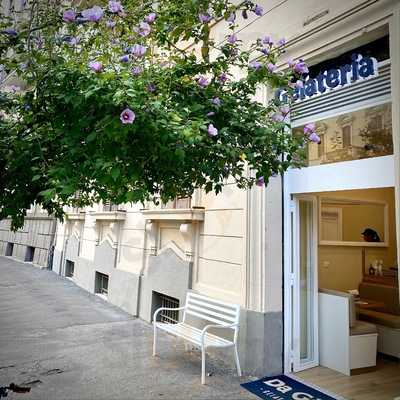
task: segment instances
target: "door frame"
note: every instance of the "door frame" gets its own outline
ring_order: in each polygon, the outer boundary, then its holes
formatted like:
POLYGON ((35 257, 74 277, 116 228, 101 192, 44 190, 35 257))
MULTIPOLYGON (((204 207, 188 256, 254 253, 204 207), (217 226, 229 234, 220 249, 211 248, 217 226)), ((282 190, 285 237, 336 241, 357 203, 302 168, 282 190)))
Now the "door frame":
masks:
POLYGON ((314 195, 295 195, 292 201, 291 213, 293 214, 293 229, 292 236, 293 240, 292 263, 293 267, 292 294, 293 307, 292 352, 292 368, 295 373, 319 365, 318 306, 318 231, 319 227, 318 220, 318 198, 314 195), (300 201, 308 201, 312 203, 311 228, 311 250, 309 255, 311 266, 310 270, 312 274, 311 280, 307 280, 307 284, 312 285, 312 323, 311 327, 313 339, 312 342, 312 351, 313 357, 305 362, 301 363, 300 352, 300 336, 301 328, 300 324, 301 320, 299 311, 300 305, 301 282, 300 265, 300 214, 299 209, 300 201))

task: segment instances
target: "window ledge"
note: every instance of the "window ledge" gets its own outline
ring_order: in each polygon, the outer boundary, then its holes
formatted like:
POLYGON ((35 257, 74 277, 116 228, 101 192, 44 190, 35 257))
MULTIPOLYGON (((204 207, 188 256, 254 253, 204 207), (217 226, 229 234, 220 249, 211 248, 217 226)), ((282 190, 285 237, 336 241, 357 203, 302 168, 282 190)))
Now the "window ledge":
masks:
POLYGON ((104 294, 100 293, 95 293, 96 296, 103 299, 103 300, 108 301, 108 296, 104 294))
POLYGON ((85 220, 85 213, 79 213, 67 212, 66 215, 68 220, 85 220))
POLYGON ((146 210, 141 210, 142 213, 147 220, 165 220, 188 221, 204 221, 204 215, 205 211, 204 208, 192 208, 188 209, 168 209, 146 210))
POLYGON ((106 211, 104 212, 92 212, 88 213, 96 220, 113 221, 121 221, 126 219, 126 212, 124 211, 106 211))

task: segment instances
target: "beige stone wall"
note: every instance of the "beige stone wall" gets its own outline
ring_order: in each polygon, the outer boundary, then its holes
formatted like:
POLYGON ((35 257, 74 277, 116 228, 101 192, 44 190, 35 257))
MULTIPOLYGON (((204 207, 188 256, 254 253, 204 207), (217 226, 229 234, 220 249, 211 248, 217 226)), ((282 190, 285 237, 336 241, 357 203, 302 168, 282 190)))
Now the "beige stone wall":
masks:
POLYGON ((193 288, 206 294, 215 297, 245 305, 245 295, 246 265, 245 261, 246 253, 246 213, 247 195, 245 191, 239 189, 232 183, 224 187, 223 191, 218 195, 211 193, 202 195, 201 203, 205 208, 205 220, 203 225, 200 229, 200 237, 197 263, 193 278, 193 288))
POLYGON ((24 262, 28 247, 34 247, 34 253, 32 263, 41 267, 47 267, 51 246, 53 245, 54 239, 56 220, 51 217, 38 206, 33 206, 28 210, 23 227, 15 232, 11 231, 11 220, 7 219, 0 221, 0 255, 5 255, 8 243, 13 244, 13 249, 12 256, 24 262))

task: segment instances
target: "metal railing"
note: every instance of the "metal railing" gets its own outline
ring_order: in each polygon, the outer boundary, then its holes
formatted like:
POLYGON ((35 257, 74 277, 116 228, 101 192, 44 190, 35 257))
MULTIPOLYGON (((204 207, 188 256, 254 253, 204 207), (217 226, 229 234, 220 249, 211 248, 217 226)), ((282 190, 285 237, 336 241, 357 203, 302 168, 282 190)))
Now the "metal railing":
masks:
MULTIPOLYGON (((163 323, 170 323, 174 324, 178 323, 179 319, 179 311, 173 310, 162 310, 160 313, 160 321, 163 323)), ((163 294, 159 293, 157 293, 160 303, 160 307, 173 308, 178 308, 179 306, 179 300, 163 294)))

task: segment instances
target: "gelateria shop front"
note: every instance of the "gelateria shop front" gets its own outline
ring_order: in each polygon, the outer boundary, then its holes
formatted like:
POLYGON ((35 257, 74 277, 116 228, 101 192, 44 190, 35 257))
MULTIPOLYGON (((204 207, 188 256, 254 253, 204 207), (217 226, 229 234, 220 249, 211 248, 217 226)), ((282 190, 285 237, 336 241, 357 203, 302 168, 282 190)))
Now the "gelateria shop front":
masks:
MULTIPOLYGON (((385 367, 387 359, 400 359, 400 320, 398 262, 398 244, 396 238, 396 175, 392 121, 391 66, 389 34, 383 33, 367 41, 360 41, 347 51, 336 50, 335 54, 312 66, 304 87, 296 91, 292 118, 293 134, 302 134, 304 124, 314 122, 321 142, 307 144, 307 166, 299 170, 290 170, 284 179, 285 273, 285 372, 312 379, 312 374, 339 374, 344 377, 385 367)), ((284 100, 285 92, 278 92, 277 96, 284 100)))

